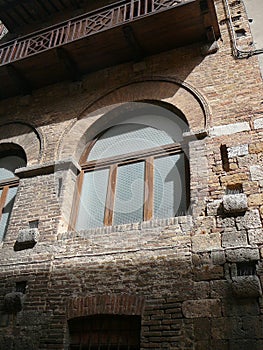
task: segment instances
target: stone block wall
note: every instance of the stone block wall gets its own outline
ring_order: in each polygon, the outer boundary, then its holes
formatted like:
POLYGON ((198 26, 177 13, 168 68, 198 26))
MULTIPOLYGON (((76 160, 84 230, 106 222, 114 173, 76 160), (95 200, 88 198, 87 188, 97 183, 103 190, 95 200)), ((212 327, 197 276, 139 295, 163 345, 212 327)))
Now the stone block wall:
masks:
MULTIPOLYGON (((262 314, 263 248, 263 124, 262 81, 256 57, 240 60, 232 58, 228 24, 222 0, 215 0, 222 38, 218 42, 218 52, 203 56, 202 42, 145 58, 143 62, 123 64, 86 75, 80 83, 63 83, 37 90, 30 96, 20 96, 0 102, 0 143, 15 142, 25 149, 28 161, 27 169, 19 169, 20 184, 6 235, 1 245, 0 264, 0 350, 45 350, 68 349, 69 338, 67 321, 72 318, 100 314, 137 315, 141 317, 141 349, 193 350, 220 349, 263 349, 262 314), (77 178, 80 169, 79 160, 86 145, 95 135, 109 125, 109 113, 120 103, 151 100, 180 110, 190 124, 190 134, 186 135, 190 170, 190 210, 185 216, 77 232, 69 225, 77 178), (7 300, 11 303, 21 303, 21 309, 6 308, 7 300), (27 249, 14 249, 17 244, 27 249)), ((231 8, 238 24, 248 28, 248 21, 241 2, 231 1, 231 8)))

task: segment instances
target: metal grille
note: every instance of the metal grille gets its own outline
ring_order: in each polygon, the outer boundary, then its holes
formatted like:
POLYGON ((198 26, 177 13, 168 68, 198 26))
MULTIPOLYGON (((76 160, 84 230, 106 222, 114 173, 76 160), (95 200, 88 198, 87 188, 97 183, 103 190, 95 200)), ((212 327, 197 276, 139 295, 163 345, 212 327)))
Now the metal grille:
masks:
POLYGON ((249 262, 240 262, 236 264, 237 266, 237 276, 248 276, 255 275, 256 273, 256 261, 251 261, 249 262))
POLYGON ((140 350, 140 316, 108 315, 96 315, 93 316, 78 318, 68 321, 69 326, 70 342, 69 350, 140 350))

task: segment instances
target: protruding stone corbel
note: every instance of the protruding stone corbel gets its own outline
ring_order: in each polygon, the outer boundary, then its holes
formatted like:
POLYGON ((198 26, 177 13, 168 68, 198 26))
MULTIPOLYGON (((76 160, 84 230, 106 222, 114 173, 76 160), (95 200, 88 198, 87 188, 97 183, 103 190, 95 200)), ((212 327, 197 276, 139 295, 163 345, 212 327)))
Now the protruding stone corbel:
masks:
POLYGON ((26 228, 28 229, 24 229, 20 230, 16 241, 14 246, 14 250, 17 251, 19 251, 27 249, 32 249, 35 245, 37 242, 37 241, 39 234, 38 228, 26 228))
POLYGON ((24 294, 20 292, 12 292, 7 294, 6 294, 4 298, 4 309, 7 314, 15 314, 22 310, 24 294))
POLYGON ((233 214, 245 212, 248 208, 247 196, 243 193, 239 193, 235 194, 227 194, 223 196, 223 200, 222 203, 224 212, 228 214, 233 214))

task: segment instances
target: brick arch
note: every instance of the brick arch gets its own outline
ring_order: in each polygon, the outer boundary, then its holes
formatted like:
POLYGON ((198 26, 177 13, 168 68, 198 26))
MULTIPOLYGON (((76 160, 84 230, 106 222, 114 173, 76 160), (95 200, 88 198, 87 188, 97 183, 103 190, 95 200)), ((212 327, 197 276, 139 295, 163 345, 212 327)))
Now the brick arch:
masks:
POLYGON ((109 91, 99 98, 89 104, 83 112, 79 116, 77 121, 62 135, 58 149, 58 158, 67 158, 73 155, 78 160, 88 140, 86 136, 87 130, 104 115, 110 112, 118 106, 130 102, 144 102, 152 101, 155 103, 164 103, 180 112, 186 119, 191 131, 197 132, 208 127, 210 113, 208 106, 205 100, 199 92, 188 84, 179 81, 173 78, 151 77, 133 81, 109 91))
POLYGON ((144 297, 135 295, 121 294, 106 294, 102 295, 98 295, 71 298, 68 302, 67 309, 67 319, 70 319, 78 317, 86 316, 103 314, 105 315, 109 314, 114 315, 138 315, 138 316, 143 314, 144 306, 145 302, 144 297))
POLYGON ((194 87, 187 83, 174 78, 160 77, 146 77, 139 80, 135 80, 111 90, 105 93, 104 95, 90 103, 84 111, 80 114, 79 119, 85 118, 88 115, 104 108, 108 111, 111 110, 111 106, 121 103, 152 100, 166 102, 180 110, 187 120, 192 130, 196 131, 202 128, 206 128, 210 117, 209 107, 203 96, 194 87))
POLYGON ((42 141, 41 143, 42 138, 41 136, 34 127, 26 123, 22 122, 16 122, 12 122, 0 124, 0 135, 3 135, 0 140, 0 144, 10 143, 12 144, 16 144, 23 148, 26 155, 27 161, 27 165, 33 165, 38 163, 41 157, 41 152, 42 146, 41 148, 42 141))

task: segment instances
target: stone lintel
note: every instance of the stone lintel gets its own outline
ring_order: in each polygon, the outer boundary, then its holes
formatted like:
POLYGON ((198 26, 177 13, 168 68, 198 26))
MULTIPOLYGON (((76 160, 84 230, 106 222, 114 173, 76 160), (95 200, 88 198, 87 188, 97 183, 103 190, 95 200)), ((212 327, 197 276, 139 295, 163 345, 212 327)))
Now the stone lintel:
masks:
POLYGON ((57 171, 67 170, 71 169, 76 174, 80 172, 81 168, 77 162, 73 159, 65 159, 67 160, 62 160, 55 162, 50 162, 38 165, 35 165, 27 167, 23 167, 16 170, 15 173, 19 178, 28 178, 40 175, 48 175, 56 172, 57 171))

